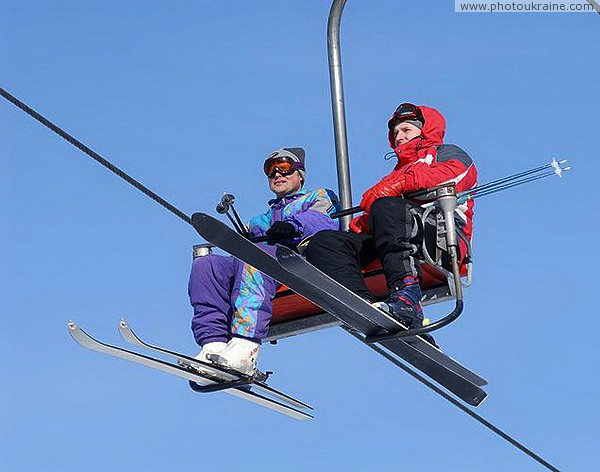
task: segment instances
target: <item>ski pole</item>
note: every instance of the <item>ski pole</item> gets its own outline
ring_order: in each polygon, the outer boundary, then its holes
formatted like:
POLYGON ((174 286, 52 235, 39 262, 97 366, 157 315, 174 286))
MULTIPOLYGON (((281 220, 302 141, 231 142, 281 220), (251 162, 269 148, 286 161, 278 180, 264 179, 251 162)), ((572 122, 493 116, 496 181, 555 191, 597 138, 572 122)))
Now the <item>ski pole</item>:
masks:
MULTIPOLYGON (((437 186, 409 193, 403 196, 407 198, 413 198, 427 194, 448 186, 448 184, 443 184, 437 186)), ((355 206, 350 208, 341 210, 337 212, 331 213, 331 218, 338 218, 342 217, 363 211, 362 207, 358 206, 355 206)))
MULTIPOLYGON (((562 176, 562 172, 570 170, 571 166, 561 167, 561 165, 567 162, 567 159, 559 160, 553 159, 550 163, 489 182, 481 186, 462 192, 457 195, 459 204, 468 200, 498 192, 500 191, 554 175, 562 176), (538 173, 549 168, 553 171, 540 174, 538 173)), ((331 218, 338 218, 363 211, 360 205, 332 213, 331 218)), ((413 198, 436 190, 444 185, 411 193, 404 195, 408 198, 413 198)), ((431 202, 421 205, 426 208, 435 204, 435 202, 431 202)))
POLYGON ((236 222, 230 214, 228 209, 224 209, 223 207, 219 207, 219 203, 216 208, 216 211, 221 214, 225 214, 231 223, 232 225, 238 233, 243 234, 242 229, 238 227, 236 222))
POLYGON ((244 236, 251 241, 255 243, 266 242, 277 242, 279 239, 267 235, 261 236, 251 236, 242 221, 234 207, 235 197, 233 194, 224 193, 220 201, 216 206, 216 211, 221 214, 225 214, 228 218, 238 233, 244 236), (233 216, 229 213, 233 213, 233 216))
POLYGON ((216 211, 220 214, 225 214, 228 218, 237 232, 245 236, 247 236, 248 233, 243 223, 234 208, 235 196, 232 194, 224 193, 220 201, 216 206, 216 211), (230 210, 236 218, 231 215, 230 210))
POLYGON ((236 210, 233 204, 234 203, 232 203, 230 208, 239 226, 242 230, 242 234, 246 236, 250 233, 248 231, 236 210))
MULTIPOLYGON (((469 192, 463 192, 459 197, 459 203, 463 203, 465 201, 496 193, 500 191, 522 185, 531 182, 555 175, 556 173, 554 171, 546 173, 507 183, 504 185, 493 187, 483 191, 477 188, 469 192)), ((561 172, 571 170, 570 166, 561 168, 561 172)))
POLYGON ((489 182, 476 188, 459 193, 459 197, 467 193, 487 190, 491 188, 499 187, 506 183, 513 181, 520 178, 540 172, 551 167, 555 170, 550 175, 555 173, 560 176, 563 169, 559 166, 567 162, 567 158, 560 161, 553 159, 551 162, 542 166, 518 173, 499 179, 489 182))
POLYGON ((219 202, 216 206, 216 211, 220 214, 226 214, 229 210, 230 205, 235 201, 235 196, 232 194, 224 193, 219 202))

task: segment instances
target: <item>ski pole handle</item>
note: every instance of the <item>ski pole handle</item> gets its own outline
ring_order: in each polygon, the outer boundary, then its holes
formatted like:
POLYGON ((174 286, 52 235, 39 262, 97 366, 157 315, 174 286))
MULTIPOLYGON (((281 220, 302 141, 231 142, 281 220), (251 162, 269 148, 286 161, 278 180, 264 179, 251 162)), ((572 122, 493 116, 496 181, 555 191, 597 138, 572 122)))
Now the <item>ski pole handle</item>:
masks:
POLYGON ((225 193, 222 197, 218 204, 216 206, 216 211, 220 214, 226 214, 235 200, 235 196, 234 195, 225 193))

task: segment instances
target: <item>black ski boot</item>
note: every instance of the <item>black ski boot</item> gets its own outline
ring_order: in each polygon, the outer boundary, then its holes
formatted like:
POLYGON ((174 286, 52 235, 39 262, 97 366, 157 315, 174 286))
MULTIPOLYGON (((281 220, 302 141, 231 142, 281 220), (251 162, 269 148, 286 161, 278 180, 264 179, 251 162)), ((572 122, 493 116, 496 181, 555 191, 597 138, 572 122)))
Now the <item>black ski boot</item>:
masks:
MULTIPOLYGON (((422 308, 420 301, 415 303, 411 300, 414 298, 412 293, 407 293, 406 289, 401 289, 392 291, 388 299, 384 301, 374 303, 373 305, 378 308, 387 313, 404 325, 408 330, 424 326, 424 318, 422 308)), ((426 333, 419 336, 434 346, 438 347, 433 337, 426 333)))

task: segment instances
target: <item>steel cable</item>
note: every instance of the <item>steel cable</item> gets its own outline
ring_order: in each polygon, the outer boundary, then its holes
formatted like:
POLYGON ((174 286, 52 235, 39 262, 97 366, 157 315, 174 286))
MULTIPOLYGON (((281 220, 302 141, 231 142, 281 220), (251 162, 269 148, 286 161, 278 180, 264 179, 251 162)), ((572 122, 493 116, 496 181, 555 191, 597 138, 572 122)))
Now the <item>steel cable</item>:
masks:
POLYGON ((60 136, 74 146, 105 167, 126 181, 163 207, 190 225, 192 224, 191 218, 167 201, 136 180, 104 158, 99 154, 63 130, 2 88, 0 88, 0 94, 9 101, 39 122, 60 136))

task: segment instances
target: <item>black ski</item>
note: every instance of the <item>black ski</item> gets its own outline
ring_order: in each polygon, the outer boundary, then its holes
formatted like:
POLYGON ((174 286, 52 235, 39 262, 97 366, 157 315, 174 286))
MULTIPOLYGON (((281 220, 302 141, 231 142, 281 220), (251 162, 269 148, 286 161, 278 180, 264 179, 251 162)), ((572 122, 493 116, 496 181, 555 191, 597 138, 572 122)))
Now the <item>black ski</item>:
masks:
MULTIPOLYGON (((306 285, 302 290, 301 294, 320 306, 328 306, 328 311, 366 336, 370 336, 381 333, 382 329, 391 332, 406 328, 386 313, 376 308, 313 266, 298 254, 285 247, 278 247, 277 252, 277 258, 283 267, 304 280, 306 285)), ((463 392, 465 396, 455 393, 469 404, 476 406, 485 398, 486 394, 480 387, 487 384, 487 381, 463 366, 448 356, 439 349, 418 336, 395 339, 378 343, 387 349, 405 359, 415 367, 427 373, 418 359, 414 363, 411 359, 411 354, 416 350, 435 363, 440 364, 472 385, 467 385, 450 375, 450 380, 463 392)), ((437 381, 453 392, 454 390, 439 380, 432 376, 437 381)))
MULTIPOLYGON (((268 274, 338 318, 347 325, 366 336, 380 333, 384 330, 402 330, 402 325, 386 314, 376 309, 307 263, 307 266, 317 272, 307 278, 286 270, 278 261, 220 221, 204 213, 197 213, 192 216, 193 226, 203 238, 234 256, 248 263, 264 273, 268 274), (335 294, 328 294, 321 282, 332 288, 337 285, 335 294), (365 307, 357 303, 355 297, 369 308, 368 312, 362 309, 365 307), (319 281, 309 279, 314 275, 319 275, 319 281), (346 293, 353 295, 346 300, 346 293), (368 318, 373 313, 374 319, 368 318)), ((413 344, 403 339, 390 340, 380 344, 429 376, 467 403, 476 406, 488 395, 477 384, 486 384, 485 380, 470 371, 432 346, 418 338, 413 344), (427 353, 420 349, 427 349, 427 353)), ((287 252, 280 247, 282 257, 287 252)), ((291 260, 289 268, 293 265, 291 260)))
MULTIPOLYGON (((80 328, 72 320, 68 324, 70 334, 77 343, 86 348, 136 363, 186 379, 194 383, 198 387, 197 391, 221 390, 232 395, 268 408, 293 418, 303 420, 313 418, 310 414, 278 401, 248 389, 248 385, 255 385, 246 378, 213 368, 216 377, 222 378, 223 381, 205 377, 191 367, 179 364, 174 364, 152 357, 98 341, 80 328), (233 386, 222 390, 222 386, 232 385, 233 386)), ((211 365, 202 363, 202 367, 210 371, 211 365)))
MULTIPOLYGON (((134 345, 145 348, 170 357, 176 360, 180 365, 189 366, 195 370, 199 368, 206 370, 211 368, 214 372, 215 376, 232 380, 240 377, 234 374, 230 374, 216 366, 202 362, 192 357, 151 344, 144 341, 135 333, 124 318, 119 323, 119 331, 122 337, 128 342, 134 345)), ((249 388, 257 390, 288 403, 296 407, 306 409, 312 409, 312 407, 290 396, 271 387, 262 381, 253 381, 249 388)))

